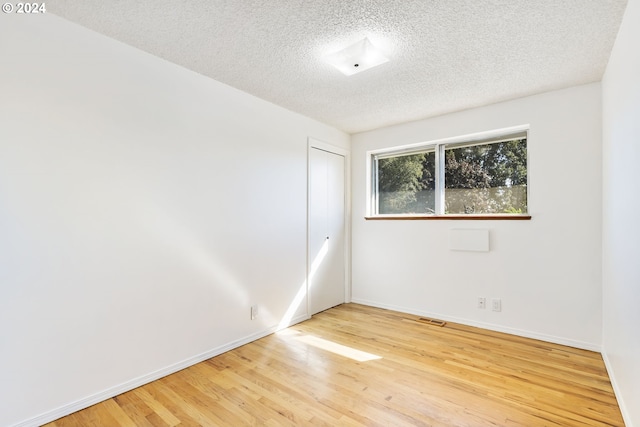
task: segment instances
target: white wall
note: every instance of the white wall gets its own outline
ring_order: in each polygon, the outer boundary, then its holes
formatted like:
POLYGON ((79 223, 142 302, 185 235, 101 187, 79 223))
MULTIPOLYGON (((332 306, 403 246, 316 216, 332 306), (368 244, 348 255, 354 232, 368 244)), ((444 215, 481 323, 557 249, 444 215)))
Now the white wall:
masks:
POLYGON ((355 135, 352 139, 352 220, 353 224, 352 281, 353 301, 509 332, 589 349, 599 349, 601 344, 601 91, 599 82, 355 135), (528 143, 531 221, 365 221, 366 151, 509 127, 524 124, 531 124, 528 143), (455 252, 448 249, 450 230, 456 228, 490 229, 490 252, 455 252), (475 308, 478 296, 502 298, 502 312, 475 308))
MULTIPOLYGON (((36 424, 84 405, 263 334, 277 326, 306 278, 306 160, 308 135, 348 149, 350 136, 50 15, 36 16, 1 14, 0 19, 0 332, 0 425, 36 424), (250 321, 250 305, 260 305, 260 318, 250 321), (63 406, 79 400, 78 406, 63 406)), ((307 314, 305 300, 293 317, 298 321, 307 314)))
POLYGON ((640 228, 637 217, 640 210, 640 186, 638 178, 638 163, 640 159, 640 48, 640 0, 630 0, 602 83, 603 97, 603 302, 604 319, 603 326, 603 353, 627 426, 640 426, 640 228))

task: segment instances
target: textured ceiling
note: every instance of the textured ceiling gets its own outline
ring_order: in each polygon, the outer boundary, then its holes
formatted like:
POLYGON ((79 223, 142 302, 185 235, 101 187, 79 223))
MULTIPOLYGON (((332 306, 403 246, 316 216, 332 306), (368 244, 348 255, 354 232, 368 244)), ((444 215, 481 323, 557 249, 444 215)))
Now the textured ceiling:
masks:
POLYGON ((190 1, 169 0, 57 0, 46 5, 49 12, 291 110, 353 133, 556 89, 601 80, 626 6, 626 0, 197 0, 190 1), (390 58, 390 62, 348 78, 322 60, 323 56, 353 43, 366 36, 390 58))

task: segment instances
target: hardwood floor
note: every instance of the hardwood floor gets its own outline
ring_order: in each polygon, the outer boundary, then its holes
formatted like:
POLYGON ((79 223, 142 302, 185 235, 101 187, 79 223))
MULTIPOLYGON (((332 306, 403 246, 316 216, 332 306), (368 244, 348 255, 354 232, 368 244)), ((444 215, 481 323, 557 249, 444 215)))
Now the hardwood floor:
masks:
POLYGON ((353 304, 346 304, 316 315, 308 321, 216 357, 51 423, 49 427, 108 426, 420 426, 624 426, 601 356, 596 353, 451 323, 441 327, 420 323, 415 316, 353 304))

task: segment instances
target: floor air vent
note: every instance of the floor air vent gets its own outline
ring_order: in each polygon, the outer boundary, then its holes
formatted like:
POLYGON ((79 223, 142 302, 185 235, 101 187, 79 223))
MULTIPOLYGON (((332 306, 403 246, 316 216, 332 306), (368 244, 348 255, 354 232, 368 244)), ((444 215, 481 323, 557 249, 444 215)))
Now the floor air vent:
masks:
POLYGON ((416 320, 419 322, 441 327, 445 326, 446 322, 438 319, 434 319, 422 317, 416 320))

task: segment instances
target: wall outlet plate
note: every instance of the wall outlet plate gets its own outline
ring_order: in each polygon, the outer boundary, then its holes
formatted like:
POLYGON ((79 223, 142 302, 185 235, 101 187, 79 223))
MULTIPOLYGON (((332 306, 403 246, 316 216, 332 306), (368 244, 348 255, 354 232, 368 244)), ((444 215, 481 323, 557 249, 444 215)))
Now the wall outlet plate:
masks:
POLYGON ((492 298, 492 310, 495 312, 500 312, 501 310, 501 299, 494 298, 493 300, 492 298))
POLYGON ((255 320, 257 318, 258 314, 258 307, 257 305, 253 305, 252 307, 251 305, 251 320, 255 320))
POLYGON ((486 307, 486 298, 484 297, 478 297, 477 303, 477 307, 480 309, 485 309, 486 307))

